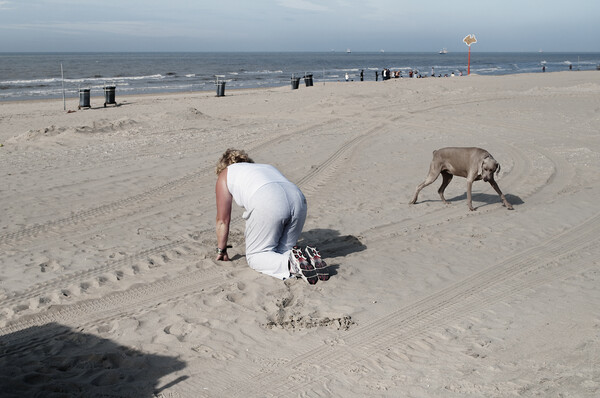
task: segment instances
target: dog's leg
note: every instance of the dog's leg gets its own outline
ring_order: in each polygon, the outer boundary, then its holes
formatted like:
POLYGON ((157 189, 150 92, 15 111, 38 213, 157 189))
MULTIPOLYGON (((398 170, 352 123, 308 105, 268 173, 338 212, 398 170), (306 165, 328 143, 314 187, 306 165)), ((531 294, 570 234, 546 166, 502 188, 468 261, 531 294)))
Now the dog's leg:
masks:
POLYGON ((473 181, 471 178, 467 178, 467 203, 469 210, 473 211, 475 210, 472 205, 472 187, 473 181))
POLYGON ((444 192, 446 188, 451 181, 453 177, 453 175, 446 171, 442 171, 441 173, 443 178, 443 180, 442 184, 438 190, 438 192, 442 200, 445 204, 450 204, 446 200, 444 196, 444 192))
POLYGON ((431 184, 438 178, 440 171, 438 170, 434 170, 433 167, 432 167, 424 182, 421 183, 416 189, 416 191, 413 198, 409 203, 410 204, 415 204, 417 200, 419 192, 425 187, 431 184))
POLYGON ((497 184, 494 179, 489 180, 489 182, 490 184, 499 195, 501 198, 504 204, 504 206, 506 206, 508 210, 513 210, 513 208, 512 206, 507 200, 497 184))

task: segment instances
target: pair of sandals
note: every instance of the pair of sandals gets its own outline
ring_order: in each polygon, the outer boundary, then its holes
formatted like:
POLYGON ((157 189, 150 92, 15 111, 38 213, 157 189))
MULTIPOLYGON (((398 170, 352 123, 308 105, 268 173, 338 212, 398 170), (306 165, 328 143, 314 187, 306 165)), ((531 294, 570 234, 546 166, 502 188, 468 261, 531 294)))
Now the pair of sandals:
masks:
POLYGON ((300 277, 310 284, 316 284, 318 280, 325 281, 329 280, 329 273, 327 269, 327 265, 321 257, 320 253, 316 247, 306 246, 304 253, 299 247, 295 246, 291 249, 290 260, 290 269, 291 273, 300 277))

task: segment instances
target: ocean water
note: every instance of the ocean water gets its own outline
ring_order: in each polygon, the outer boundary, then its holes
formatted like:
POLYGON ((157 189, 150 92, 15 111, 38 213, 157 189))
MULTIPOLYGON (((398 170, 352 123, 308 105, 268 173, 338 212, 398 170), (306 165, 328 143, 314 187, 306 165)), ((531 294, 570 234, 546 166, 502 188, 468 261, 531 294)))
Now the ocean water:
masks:
MULTIPOLYGON (((115 84, 117 100, 119 95, 149 93, 216 90, 215 83, 217 79, 226 81, 226 89, 270 87, 290 85, 291 76, 302 77, 306 74, 312 74, 314 83, 322 82, 343 81, 347 72, 351 80, 359 80, 360 71, 364 70, 364 80, 375 81, 375 72, 387 68, 400 71, 404 77, 408 77, 408 70, 418 70, 423 76, 438 75, 467 73, 468 52, 456 53, 399 53, 381 52, 373 53, 347 52, 225 53, 0 53, 0 101, 14 100, 62 98, 63 90, 67 98, 78 98, 80 88, 90 88, 92 96, 103 95, 103 86, 115 84)), ((595 70, 600 63, 600 53, 478 53, 474 51, 471 55, 471 73, 483 75, 499 75, 523 73, 541 73, 544 65, 547 72, 571 70, 595 70)))

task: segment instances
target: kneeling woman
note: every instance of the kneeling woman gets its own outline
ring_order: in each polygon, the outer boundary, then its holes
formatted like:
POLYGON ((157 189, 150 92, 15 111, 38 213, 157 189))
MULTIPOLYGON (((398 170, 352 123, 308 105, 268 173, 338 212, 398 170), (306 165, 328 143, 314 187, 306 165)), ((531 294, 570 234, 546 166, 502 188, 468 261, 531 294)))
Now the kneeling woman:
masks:
POLYGON ((293 275, 301 277, 311 284, 316 283, 318 279, 327 280, 329 276, 325 263, 316 248, 307 246, 303 252, 296 245, 303 228, 307 212, 307 205, 305 197, 298 187, 287 179, 273 166, 266 164, 257 164, 242 150, 228 149, 222 156, 217 165, 216 201, 217 209, 216 223, 217 245, 217 260, 228 261, 227 246, 233 200, 245 210, 242 217, 246 220, 245 238, 246 242, 246 258, 250 267, 260 272, 283 280, 293 275))

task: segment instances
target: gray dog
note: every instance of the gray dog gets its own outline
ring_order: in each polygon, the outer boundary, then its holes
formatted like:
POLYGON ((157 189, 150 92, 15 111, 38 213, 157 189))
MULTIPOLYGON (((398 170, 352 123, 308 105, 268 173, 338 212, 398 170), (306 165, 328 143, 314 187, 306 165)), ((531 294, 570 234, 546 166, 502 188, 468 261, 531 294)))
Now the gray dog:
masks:
POLYGON ((438 191, 441 198, 444 203, 449 204, 444 197, 444 191, 454 176, 466 177, 467 181, 467 205, 471 211, 475 210, 472 206, 472 200, 471 193, 473 181, 482 180, 489 183, 500 196, 504 204, 509 210, 513 209, 512 205, 507 201, 494 179, 494 172, 500 173, 500 165, 492 156, 489 152, 480 148, 470 147, 448 147, 433 151, 433 157, 427 177, 417 188, 413 198, 408 204, 415 204, 419 193, 424 187, 434 182, 441 172, 443 178, 443 182, 438 191))

